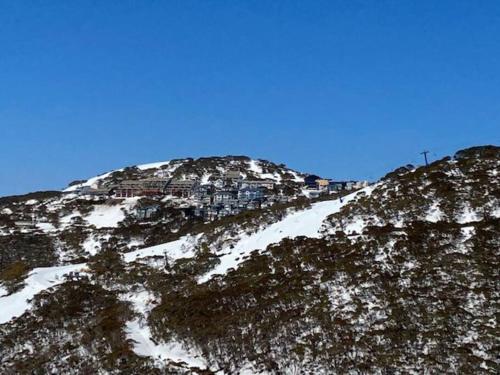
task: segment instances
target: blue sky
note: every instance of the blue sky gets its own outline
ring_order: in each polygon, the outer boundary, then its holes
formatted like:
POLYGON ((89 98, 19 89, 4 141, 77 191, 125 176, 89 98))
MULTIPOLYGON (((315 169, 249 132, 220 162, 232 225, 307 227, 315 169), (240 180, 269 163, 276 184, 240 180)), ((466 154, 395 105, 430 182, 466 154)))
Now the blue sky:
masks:
POLYGON ((191 156, 243 154, 285 163, 293 168, 335 178, 375 179, 401 164, 421 162, 420 150, 429 149, 433 159, 472 145, 500 143, 500 1, 332 1, 146 1, 0 1, 0 195, 61 188, 71 181, 128 165, 191 156))

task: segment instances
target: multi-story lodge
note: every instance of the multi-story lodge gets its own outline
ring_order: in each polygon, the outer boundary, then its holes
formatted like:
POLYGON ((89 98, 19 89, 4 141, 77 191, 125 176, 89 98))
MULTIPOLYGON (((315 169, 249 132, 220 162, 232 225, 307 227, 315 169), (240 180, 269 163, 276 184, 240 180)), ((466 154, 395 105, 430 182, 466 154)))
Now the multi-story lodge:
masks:
POLYGON ((304 184, 307 189, 310 189, 309 194, 310 197, 315 197, 319 193, 311 191, 317 190, 316 191, 333 193, 338 192, 342 190, 350 190, 359 189, 367 186, 370 184, 366 181, 332 181, 334 180, 320 178, 319 176, 313 175, 307 175, 304 180, 304 184))
POLYGON ((226 172, 221 176, 220 180, 221 180, 217 185, 222 188, 235 188, 239 187, 242 177, 241 173, 237 170, 230 170, 226 172))
POLYGON ((196 201, 201 204, 211 204, 212 202, 212 197, 216 190, 215 186, 211 184, 202 184, 204 185, 199 185, 195 187, 193 196, 196 201))
POLYGON ((245 180, 241 181, 241 185, 243 188, 248 187, 262 187, 270 190, 274 189, 275 185, 275 181, 268 179, 264 180, 245 180))
POLYGON ((139 180, 124 180, 118 185, 114 188, 116 198, 124 198, 142 196, 153 196, 162 195, 166 184, 168 180, 164 178, 154 177, 156 178, 151 178, 139 180))
POLYGON ((218 191, 213 194, 213 202, 215 205, 220 204, 224 205, 233 204, 237 203, 238 193, 238 191, 233 189, 225 189, 227 190, 222 190, 218 191))
POLYGON ((317 188, 316 180, 320 179, 322 178, 316 175, 307 175, 304 179, 304 185, 308 188, 313 189, 317 188))
POLYGON ((169 179, 157 177, 153 177, 151 178, 140 180, 143 184, 143 195, 162 195, 169 179))
POLYGON ((121 182, 121 183, 114 187, 115 197, 120 198, 127 198, 139 196, 142 196, 143 186, 142 181, 138 180, 125 180, 121 182))
POLYGON ((330 186, 330 181, 327 179, 317 179, 316 181, 316 185, 318 190, 322 190, 323 191, 328 190, 329 184, 330 186))
POLYGON ((194 180, 189 180, 171 179, 166 185, 164 190, 165 194, 183 197, 187 197, 192 196, 195 190, 198 185, 198 181, 194 180))
POLYGON ((261 187, 248 186, 243 188, 238 191, 238 198, 240 201, 244 201, 246 202, 254 200, 260 200, 264 198, 264 189, 261 187))

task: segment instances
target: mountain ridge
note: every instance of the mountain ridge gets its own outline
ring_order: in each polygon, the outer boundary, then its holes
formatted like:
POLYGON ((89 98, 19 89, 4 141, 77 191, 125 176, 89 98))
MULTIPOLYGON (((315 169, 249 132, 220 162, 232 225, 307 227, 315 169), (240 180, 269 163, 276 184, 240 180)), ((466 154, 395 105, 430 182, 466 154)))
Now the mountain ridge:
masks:
MULTIPOLYGON (((78 180, 71 183, 64 191, 72 191, 78 186, 88 186, 106 179, 114 173, 119 173, 128 170, 132 170, 136 169, 143 172, 138 174, 141 176, 147 175, 147 171, 151 172, 167 172, 169 177, 174 177, 177 169, 186 169, 189 175, 199 173, 198 169, 201 167, 206 167, 206 172, 214 174, 223 172, 223 169, 240 168, 244 169, 246 164, 248 170, 254 172, 258 175, 264 172, 258 171, 263 167, 267 170, 269 169, 280 172, 281 174, 292 173, 296 179, 302 174, 287 167, 283 164, 279 164, 263 159, 254 159, 248 156, 238 155, 240 156, 230 155, 224 156, 211 156, 195 158, 190 157, 135 165, 109 171, 85 180, 78 180)), ((263 173, 268 178, 277 179, 275 175, 269 173, 263 173)), ((204 177, 197 175, 202 179, 204 177)))

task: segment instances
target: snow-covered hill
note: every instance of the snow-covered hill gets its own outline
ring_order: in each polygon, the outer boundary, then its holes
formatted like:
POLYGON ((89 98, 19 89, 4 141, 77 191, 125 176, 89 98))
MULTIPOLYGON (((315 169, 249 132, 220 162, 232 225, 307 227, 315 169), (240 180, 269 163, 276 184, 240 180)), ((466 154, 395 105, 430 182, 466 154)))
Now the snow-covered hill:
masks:
MULTIPOLYGON (((34 213, 47 219, 57 214, 58 219, 34 229, 11 230, 7 222, 2 228, 4 241, 1 246, 21 249, 23 262, 2 258, 11 265, 1 273, 0 296, 0 373, 142 373, 219 374, 480 373, 496 373, 500 365, 497 354, 497 328, 500 233, 500 148, 492 146, 468 149, 423 168, 395 170, 378 183, 351 194, 313 202, 303 199, 210 222, 189 222, 179 207, 168 211, 168 220, 139 223, 130 215, 138 201, 135 197, 116 204, 75 201, 70 194, 8 203, 6 215, 14 220, 26 220, 34 213)), ((194 172, 200 177, 208 170, 195 162, 194 172)), ((248 160, 243 159, 247 169, 259 169, 248 160)), ((181 165, 174 173, 187 173, 181 165)))
MULTIPOLYGON (((370 193, 373 188, 369 187, 346 196, 341 200, 334 200, 315 203, 306 209, 289 214, 283 219, 252 234, 241 233, 236 242, 218 251, 221 263, 200 278, 198 282, 205 282, 217 274, 224 274, 230 269, 236 268, 240 259, 255 250, 264 250, 273 243, 278 243, 285 238, 292 238, 303 236, 314 238, 319 236, 322 224, 328 216, 338 212, 341 208, 352 200, 370 193)), ((84 263, 65 266, 59 266, 33 269, 25 280, 23 288, 15 293, 0 295, 0 304, 10 308, 0 311, 0 324, 22 314, 30 306, 26 301, 33 298, 35 294, 64 282, 64 276, 76 271, 85 272, 88 266, 84 263)), ((125 253, 123 259, 127 263, 150 257, 167 257, 171 261, 183 258, 194 258, 195 250, 203 238, 202 234, 194 236, 190 235, 184 236, 177 240, 125 253)), ((108 220, 112 220, 113 214, 108 214, 108 220)))
MULTIPOLYGON (((341 207, 347 204, 352 200, 371 192, 372 188, 367 188, 347 196, 340 200, 320 202, 314 204, 310 207, 290 214, 281 220, 249 235, 245 233, 239 234, 236 243, 218 250, 217 255, 220 259, 220 263, 212 270, 200 276, 198 282, 206 282, 214 275, 224 275, 230 269, 234 270, 242 260, 256 250, 265 251, 268 246, 274 243, 278 243, 285 238, 294 238, 298 236, 304 236, 315 237, 319 236, 321 226, 326 217, 339 211, 341 207)), ((173 361, 183 361, 191 365, 201 367, 207 367, 207 361, 197 354, 195 349, 188 351, 184 349, 182 343, 174 341, 158 345, 153 338, 147 323, 148 314, 154 305, 155 295, 147 290, 141 290, 136 292, 132 291, 123 294, 120 298, 131 303, 134 310, 138 316, 126 324, 127 336, 135 342, 133 347, 137 355, 150 357, 154 359, 160 358, 163 364, 173 361)), ((66 266, 60 266, 34 269, 24 281, 23 287, 11 294, 4 293, 0 298, 0 306, 4 306, 0 312, 0 324, 6 323, 23 314, 33 306, 28 302, 37 294, 55 287, 60 284, 67 281, 68 275, 78 272, 80 277, 90 273, 88 265, 83 263, 66 266)), ((204 236, 200 234, 195 236, 187 235, 178 240, 129 252, 124 255, 123 259, 125 263, 137 262, 144 259, 157 257, 166 258, 170 263, 180 259, 195 259, 196 251, 204 236)))
POLYGON ((119 169, 73 184, 62 193, 56 192, 45 192, 29 194, 23 197, 9 197, 0 199, 0 269, 16 262, 26 263, 28 268, 67 264, 69 262, 79 262, 112 243, 124 251, 140 247, 158 244, 177 237, 179 229, 187 233, 198 220, 192 213, 193 207, 196 203, 193 198, 157 197, 137 197, 113 200, 113 196, 97 198, 73 194, 83 186, 112 186, 125 179, 134 179, 138 180, 156 176, 186 179, 195 178, 203 182, 223 176, 229 171, 239 171, 244 178, 253 179, 267 179, 275 181, 281 194, 286 194, 289 199, 300 193, 300 183, 303 179, 302 174, 265 160, 257 160, 241 156, 228 156, 193 159, 182 159, 141 165, 119 169), (139 220, 136 213, 140 207, 156 206, 157 213, 154 218, 147 220, 139 220))
POLYGON ((236 170, 240 170, 245 178, 258 179, 267 179, 284 184, 288 182, 303 182, 304 175, 283 165, 278 165, 268 161, 254 159, 244 156, 226 156, 224 157, 207 157, 195 159, 190 158, 184 159, 177 159, 168 161, 145 164, 123 168, 108 172, 98 176, 93 177, 83 181, 78 181, 72 184, 63 191, 68 192, 74 191, 83 186, 97 186, 100 184, 115 182, 125 178, 123 176, 138 178, 158 177, 193 178, 197 178, 204 182, 206 182, 213 178, 224 175, 227 171, 236 170))

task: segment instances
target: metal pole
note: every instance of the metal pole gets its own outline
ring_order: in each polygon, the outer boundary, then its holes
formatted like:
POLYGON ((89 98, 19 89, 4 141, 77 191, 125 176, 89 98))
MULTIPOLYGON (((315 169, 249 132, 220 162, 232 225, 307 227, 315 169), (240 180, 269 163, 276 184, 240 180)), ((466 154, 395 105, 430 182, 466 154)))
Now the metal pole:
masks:
POLYGON ((424 155, 425 162, 426 166, 428 166, 428 162, 427 155, 429 152, 430 151, 424 151, 420 153, 423 155, 424 155))

